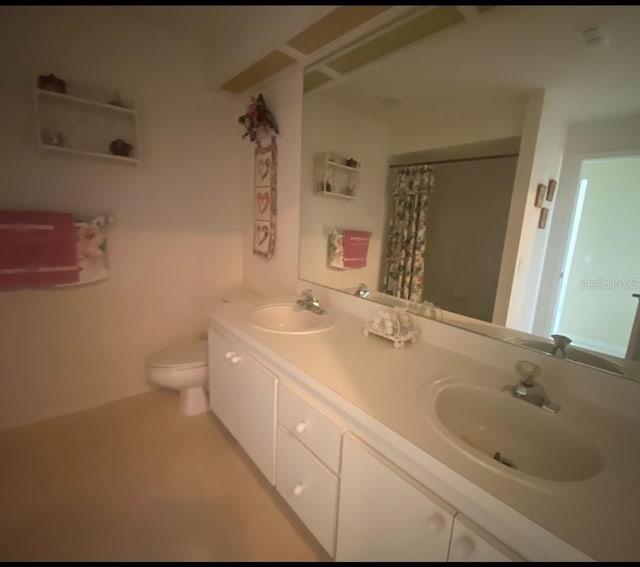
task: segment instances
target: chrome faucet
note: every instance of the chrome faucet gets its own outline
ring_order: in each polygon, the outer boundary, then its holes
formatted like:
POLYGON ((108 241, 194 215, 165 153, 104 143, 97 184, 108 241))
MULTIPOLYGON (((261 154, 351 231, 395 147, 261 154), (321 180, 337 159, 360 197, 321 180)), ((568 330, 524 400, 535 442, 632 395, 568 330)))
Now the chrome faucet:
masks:
POLYGON ((560 406, 550 401, 544 389, 540 384, 535 382, 535 378, 541 373, 541 367, 535 364, 527 361, 519 361, 514 365, 521 378, 518 381, 515 386, 505 386, 502 390, 516 397, 553 413, 557 413, 560 409, 560 406))
POLYGON ((303 298, 297 300, 297 304, 300 308, 309 310, 317 314, 323 314, 327 312, 321 307, 319 302, 313 295, 311 289, 304 289, 302 293, 303 298))
POLYGON ((550 355, 562 358, 566 358, 566 348, 572 341, 569 337, 563 336, 565 335, 552 334, 551 337, 554 341, 554 346, 551 351, 550 355))
POLYGON ((370 292, 367 287, 365 283, 360 283, 355 293, 353 294, 355 295, 362 298, 367 298, 370 294, 370 292))

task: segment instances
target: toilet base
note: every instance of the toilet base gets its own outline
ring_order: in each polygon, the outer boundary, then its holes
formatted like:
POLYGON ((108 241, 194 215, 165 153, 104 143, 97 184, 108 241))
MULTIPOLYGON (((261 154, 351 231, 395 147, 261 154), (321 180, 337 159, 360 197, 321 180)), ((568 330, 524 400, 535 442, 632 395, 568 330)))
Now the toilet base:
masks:
POLYGON ((203 385, 196 387, 184 389, 180 391, 180 414, 187 416, 191 416, 198 415, 207 411, 208 409, 208 396, 203 385))

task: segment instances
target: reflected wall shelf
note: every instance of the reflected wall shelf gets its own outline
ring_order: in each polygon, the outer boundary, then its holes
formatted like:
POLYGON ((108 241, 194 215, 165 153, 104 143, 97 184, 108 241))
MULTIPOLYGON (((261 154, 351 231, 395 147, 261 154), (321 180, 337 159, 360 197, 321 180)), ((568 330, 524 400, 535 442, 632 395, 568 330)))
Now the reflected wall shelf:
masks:
POLYGON ((360 168, 344 164, 348 160, 332 152, 324 152, 316 155, 315 160, 315 192, 322 195, 347 199, 355 199, 358 193, 359 185, 360 168))
POLYGON ((98 97, 106 101, 111 98, 106 91, 96 95, 96 90, 91 91, 94 96, 78 96, 79 92, 73 91, 73 87, 68 87, 74 94, 67 94, 41 89, 36 86, 34 90, 34 97, 36 116, 36 132, 38 147, 45 150, 87 157, 105 159, 122 163, 139 164, 139 151, 137 121, 137 114, 134 105, 122 106, 101 101, 98 97), (130 156, 114 155, 110 150, 110 143, 120 138, 133 147, 130 156))

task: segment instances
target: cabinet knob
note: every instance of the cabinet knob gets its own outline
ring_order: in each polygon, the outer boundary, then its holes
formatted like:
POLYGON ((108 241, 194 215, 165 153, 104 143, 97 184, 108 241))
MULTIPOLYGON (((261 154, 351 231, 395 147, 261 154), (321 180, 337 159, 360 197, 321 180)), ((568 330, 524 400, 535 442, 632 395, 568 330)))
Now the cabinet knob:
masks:
POLYGON ((302 434, 307 428, 307 423, 303 421, 300 421, 295 427, 295 429, 297 433, 302 434))
POLYGON ((230 359, 236 355, 236 353, 232 351, 229 351, 225 353, 225 357, 226 359, 230 359))
POLYGON ((445 526, 445 522, 441 515, 436 513, 431 516, 427 519, 426 524, 427 530, 433 534, 439 533, 445 526))
POLYGON ((473 554, 474 548, 474 542, 470 537, 465 535, 461 537, 452 544, 452 551, 455 557, 454 560, 458 558, 462 559, 469 558, 473 554))
POLYGON ((234 354, 230 359, 230 362, 233 364, 237 364, 241 359, 242 358, 238 355, 234 354))
POLYGON ((293 489, 293 493, 295 496, 299 496, 303 493, 304 489, 304 488, 303 484, 299 483, 295 485, 293 489))

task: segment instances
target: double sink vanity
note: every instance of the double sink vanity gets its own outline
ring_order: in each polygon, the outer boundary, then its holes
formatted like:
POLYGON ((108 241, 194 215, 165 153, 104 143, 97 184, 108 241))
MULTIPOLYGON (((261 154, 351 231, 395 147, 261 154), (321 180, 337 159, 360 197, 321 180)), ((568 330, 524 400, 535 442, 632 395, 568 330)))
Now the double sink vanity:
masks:
POLYGON ((493 561, 516 560, 639 560, 636 513, 640 508, 640 423, 633 417, 586 400, 557 385, 557 375, 527 360, 509 372, 430 340, 436 327, 423 327, 421 340, 400 350, 382 338, 363 334, 364 317, 311 296, 267 299, 239 291, 214 307, 209 330, 210 407, 328 553, 337 560, 493 561))

